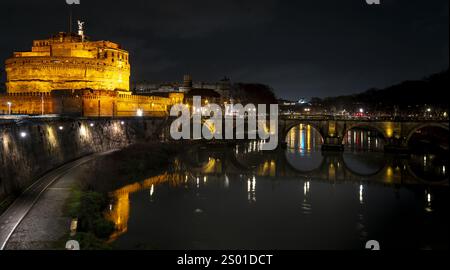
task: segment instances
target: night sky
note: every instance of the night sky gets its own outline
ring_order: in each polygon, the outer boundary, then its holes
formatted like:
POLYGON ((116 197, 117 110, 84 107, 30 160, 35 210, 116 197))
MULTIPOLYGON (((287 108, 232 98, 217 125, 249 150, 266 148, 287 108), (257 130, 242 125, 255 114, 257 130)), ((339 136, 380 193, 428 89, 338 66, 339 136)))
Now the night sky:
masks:
MULTIPOLYGON (((339 95, 360 92, 372 87, 383 87, 408 79, 417 79, 447 69, 449 64, 449 0, 381 0, 381 5, 367 5, 364 0, 330 0, 286 1, 264 0, 191 0, 139 0, 117 1, 81 0, 81 5, 73 7, 74 21, 79 18, 86 22, 86 34, 94 40, 109 40, 120 43, 131 55, 132 81, 182 81, 182 74, 191 74, 195 81, 217 81, 227 75, 234 82, 256 82, 270 85, 278 96, 294 100, 304 97, 339 95)), ((12 55, 13 51, 29 50, 33 39, 44 39, 55 33, 68 30, 69 6, 62 0, 2 0, 0 4, 0 21, 2 33, 0 45, 0 58, 2 62, 12 55)))

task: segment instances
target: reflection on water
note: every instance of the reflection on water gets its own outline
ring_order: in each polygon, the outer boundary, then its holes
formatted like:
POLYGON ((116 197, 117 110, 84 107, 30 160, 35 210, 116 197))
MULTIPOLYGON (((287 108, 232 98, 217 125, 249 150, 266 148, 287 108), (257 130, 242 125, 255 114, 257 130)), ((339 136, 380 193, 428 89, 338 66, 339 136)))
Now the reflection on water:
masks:
MULTIPOLYGON (((286 140, 289 151, 294 151, 302 155, 307 155, 315 151, 320 150, 320 147, 323 142, 323 138, 317 130, 310 125, 300 124, 300 125, 293 127, 288 133, 286 140)), ((382 135, 378 131, 363 129, 350 129, 345 135, 343 142, 347 149, 347 150, 358 151, 383 151, 384 147, 384 140, 382 135)))
POLYGON ((410 161, 410 166, 411 172, 415 174, 419 178, 425 179, 429 179, 434 182, 441 181, 448 179, 448 175, 447 168, 448 160, 434 154, 412 154, 410 161))
POLYGON ((370 130, 358 129, 350 129, 347 133, 344 139, 344 143, 347 149, 355 151, 383 151, 384 147, 384 141, 382 136, 378 132, 370 130))
POLYGON ((247 191, 248 195, 248 201, 251 202, 256 202, 256 178, 254 175, 252 179, 248 179, 247 191))
POLYGON ((109 220, 113 221, 116 227, 116 232, 111 236, 112 240, 114 240, 119 236, 127 232, 128 228, 128 224, 130 209, 130 200, 129 196, 134 193, 146 190, 149 190, 150 199, 154 199, 153 198, 155 191, 155 186, 159 185, 163 183, 168 183, 173 186, 179 186, 182 180, 182 176, 179 174, 170 174, 166 173, 150 178, 141 182, 137 182, 123 187, 110 193, 114 199, 113 203, 110 205, 109 210, 106 215, 109 220))
MULTIPOLYGON (((177 159, 173 170, 145 180, 130 179, 131 184, 111 192, 112 204, 107 215, 116 225, 116 233, 112 239, 117 247, 127 249, 139 248, 168 249, 362 249, 366 240, 377 239, 385 248, 448 248, 448 181, 429 182, 427 178, 433 175, 415 173, 411 165, 416 159, 401 159, 381 153, 367 152, 323 153, 316 148, 321 142, 308 127, 301 127, 292 136, 293 148, 277 152, 259 152, 261 142, 253 142, 232 148, 212 148, 200 147, 182 155, 177 159)), ((446 176, 446 168, 441 166, 434 170, 446 176)), ((426 157, 427 167, 433 159, 426 157)))
POLYGON ((290 151, 294 151, 302 155, 306 155, 313 151, 320 150, 320 145, 324 142, 319 132, 314 129, 311 125, 300 124, 299 126, 294 127, 289 131, 286 139, 288 148, 290 151))

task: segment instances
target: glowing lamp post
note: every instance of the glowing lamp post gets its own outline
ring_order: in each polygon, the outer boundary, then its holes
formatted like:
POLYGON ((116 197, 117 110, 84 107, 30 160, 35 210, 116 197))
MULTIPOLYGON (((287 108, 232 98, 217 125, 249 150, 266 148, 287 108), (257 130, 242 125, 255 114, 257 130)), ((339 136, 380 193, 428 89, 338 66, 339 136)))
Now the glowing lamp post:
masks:
POLYGON ((11 110, 12 102, 7 101, 9 102, 7 102, 8 108, 8 114, 11 115, 11 110))

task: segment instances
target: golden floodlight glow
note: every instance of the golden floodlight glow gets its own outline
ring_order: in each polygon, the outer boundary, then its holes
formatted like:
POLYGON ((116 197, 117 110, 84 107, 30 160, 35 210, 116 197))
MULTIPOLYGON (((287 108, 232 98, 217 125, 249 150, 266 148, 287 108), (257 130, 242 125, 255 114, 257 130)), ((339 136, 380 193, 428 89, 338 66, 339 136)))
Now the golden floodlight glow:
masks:
POLYGON ((3 148, 5 152, 5 153, 9 152, 9 147, 10 139, 8 134, 4 133, 2 136, 3 148))
POLYGON ((87 130, 84 124, 82 124, 79 131, 80 132, 80 136, 84 138, 85 138, 89 135, 88 134, 87 130))
POLYGON ((393 182, 394 178, 394 171, 392 167, 393 166, 388 166, 386 170, 386 182, 391 183, 393 182))
POLYGON ((391 122, 389 122, 385 124, 385 129, 386 135, 388 138, 392 138, 394 134, 394 124, 391 122))
POLYGON ((58 146, 58 142, 53 127, 49 126, 47 126, 47 132, 48 136, 47 139, 49 143, 52 147, 56 147, 58 146))

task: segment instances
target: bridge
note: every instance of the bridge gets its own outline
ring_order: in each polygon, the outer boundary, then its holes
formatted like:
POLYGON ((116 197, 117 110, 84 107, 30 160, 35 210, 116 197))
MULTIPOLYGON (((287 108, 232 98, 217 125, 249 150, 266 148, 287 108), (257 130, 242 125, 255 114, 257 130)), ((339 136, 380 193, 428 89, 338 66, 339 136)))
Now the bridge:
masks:
POLYGON ((284 116, 279 118, 279 138, 284 140, 291 129, 301 124, 309 125, 315 129, 322 136, 323 142, 323 149, 343 150, 343 141, 348 131, 358 128, 373 130, 377 131, 383 138, 385 142, 385 151, 404 151, 408 150, 408 145, 411 138, 415 133, 424 128, 433 127, 437 127, 449 131, 449 124, 448 119, 428 119, 396 118, 392 117, 364 118, 337 117, 329 116, 284 116))
MULTIPOLYGON (((284 144, 289 131, 301 124, 305 125, 309 125, 321 135, 323 143, 322 150, 335 150, 342 151, 344 148, 344 140, 347 133, 353 129, 364 129, 376 131, 384 139, 385 151, 402 153, 408 151, 408 145, 412 136, 422 129, 430 127, 437 127, 449 132, 449 125, 448 118, 408 118, 386 117, 344 117, 324 115, 281 115, 278 120, 278 134, 279 146, 284 144)), ((166 121, 165 129, 162 133, 165 138, 170 138, 170 134, 169 127, 173 120, 171 118, 166 121)), ((244 126, 248 127, 247 121, 244 126)), ((245 129, 247 135, 249 131, 245 129)), ((225 127, 223 122, 223 131, 225 127)), ((237 127, 235 122, 234 128, 237 127)))

